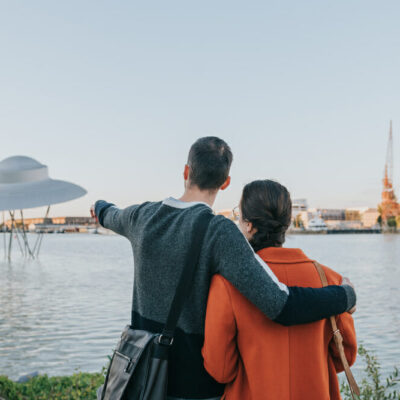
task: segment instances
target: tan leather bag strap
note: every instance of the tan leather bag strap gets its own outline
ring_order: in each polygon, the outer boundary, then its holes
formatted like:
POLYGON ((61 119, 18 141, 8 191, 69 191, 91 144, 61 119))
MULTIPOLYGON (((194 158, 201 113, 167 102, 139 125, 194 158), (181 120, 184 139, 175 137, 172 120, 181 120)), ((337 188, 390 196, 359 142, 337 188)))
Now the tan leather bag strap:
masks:
MULTIPOLYGON (((350 387, 353 398, 355 399, 355 395, 360 396, 360 391, 358 386, 352 373, 346 357, 343 345, 343 338, 340 331, 337 326, 336 319, 333 315, 330 318, 331 325, 332 327, 334 340, 340 356, 341 361, 343 365, 345 374, 350 387)), ((323 287, 328 286, 328 282, 324 271, 322 266, 318 262, 312 261, 320 277, 323 287)))

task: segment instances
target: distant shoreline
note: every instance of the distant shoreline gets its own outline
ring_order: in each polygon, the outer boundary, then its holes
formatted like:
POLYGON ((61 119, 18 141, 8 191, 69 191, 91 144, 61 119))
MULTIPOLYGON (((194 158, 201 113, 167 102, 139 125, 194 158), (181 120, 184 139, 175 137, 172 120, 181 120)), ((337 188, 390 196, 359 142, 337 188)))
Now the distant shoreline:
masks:
POLYGON ((382 234, 391 233, 396 234, 400 233, 400 232, 382 232, 381 230, 377 229, 351 229, 341 230, 337 229, 339 230, 316 231, 306 231, 308 230, 300 231, 302 230, 296 231, 290 231, 286 234, 291 235, 322 235, 343 234, 382 234))

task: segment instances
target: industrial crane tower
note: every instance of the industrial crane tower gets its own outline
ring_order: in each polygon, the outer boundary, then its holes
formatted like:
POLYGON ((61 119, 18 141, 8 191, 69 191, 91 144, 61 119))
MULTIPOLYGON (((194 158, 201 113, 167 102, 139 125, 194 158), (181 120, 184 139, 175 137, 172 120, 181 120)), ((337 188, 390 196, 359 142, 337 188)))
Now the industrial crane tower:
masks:
POLYGON ((381 214, 382 223, 384 227, 388 227, 390 220, 396 219, 400 214, 400 205, 397 201, 393 186, 393 142, 392 121, 390 121, 389 137, 387 149, 386 160, 384 172, 383 184, 382 199, 379 209, 381 214))

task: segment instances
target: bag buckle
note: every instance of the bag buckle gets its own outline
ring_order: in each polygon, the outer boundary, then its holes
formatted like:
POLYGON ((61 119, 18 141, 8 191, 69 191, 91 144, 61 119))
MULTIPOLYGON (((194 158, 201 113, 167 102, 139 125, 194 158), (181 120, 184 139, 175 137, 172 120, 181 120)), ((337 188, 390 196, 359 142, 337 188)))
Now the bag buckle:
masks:
POLYGON ((133 364, 132 360, 131 358, 124 370, 125 373, 129 373, 129 371, 130 369, 133 364))
POLYGON ((115 353, 129 362, 128 363, 124 369, 125 374, 126 373, 129 373, 129 371, 131 367, 133 364, 133 359, 127 356, 116 350, 115 349, 115 353))
POLYGON ((171 346, 173 344, 174 338, 172 337, 167 337, 161 334, 158 338, 157 340, 159 344, 164 345, 171 346))

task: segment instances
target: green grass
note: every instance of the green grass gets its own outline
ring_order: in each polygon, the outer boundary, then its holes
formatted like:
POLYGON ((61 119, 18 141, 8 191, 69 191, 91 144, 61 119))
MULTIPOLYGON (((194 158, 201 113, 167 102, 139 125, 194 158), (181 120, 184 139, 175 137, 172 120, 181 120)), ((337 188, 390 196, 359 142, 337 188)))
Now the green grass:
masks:
POLYGON ((0 396, 7 400, 50 400, 54 399, 61 400, 96 400, 96 389, 104 382, 104 377, 103 373, 83 373, 79 372, 70 376, 50 377, 46 375, 41 375, 33 378, 25 383, 16 383, 10 380, 5 376, 0 376, 0 396))

